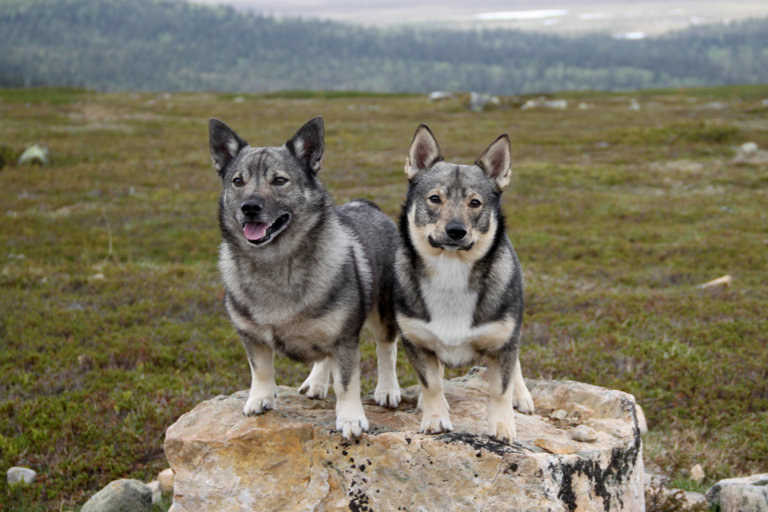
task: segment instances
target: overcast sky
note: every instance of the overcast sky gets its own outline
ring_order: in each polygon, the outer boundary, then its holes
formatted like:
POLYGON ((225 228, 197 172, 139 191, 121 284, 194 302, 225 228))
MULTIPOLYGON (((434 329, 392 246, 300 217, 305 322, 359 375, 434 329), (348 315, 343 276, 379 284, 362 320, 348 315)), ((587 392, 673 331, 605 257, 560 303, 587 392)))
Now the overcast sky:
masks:
POLYGON ((625 33, 629 32, 654 34, 698 24, 731 21, 749 17, 768 17, 768 0, 735 0, 727 2, 720 0, 641 0, 637 1, 605 0, 540 0, 534 1, 508 0, 479 0, 471 2, 455 0, 423 0, 419 1, 397 0, 333 0, 323 1, 301 0, 187 0, 207 4, 226 4, 272 16, 330 19, 345 22, 372 25, 410 24, 414 23, 461 28, 481 26, 505 27, 552 32, 567 32, 597 30, 625 33))

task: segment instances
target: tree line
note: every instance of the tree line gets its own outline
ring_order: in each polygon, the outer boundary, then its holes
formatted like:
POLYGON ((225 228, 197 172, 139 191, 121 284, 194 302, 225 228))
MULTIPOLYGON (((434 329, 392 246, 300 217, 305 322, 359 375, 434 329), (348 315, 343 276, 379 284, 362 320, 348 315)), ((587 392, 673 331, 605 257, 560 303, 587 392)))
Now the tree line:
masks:
POLYGON ((230 7, 213 7, 172 0, 4 0, 0 5, 0 87, 35 86, 79 86, 102 91, 139 90, 195 91, 202 90, 262 92, 291 89, 393 92, 425 92, 435 90, 472 90, 507 95, 564 90, 624 90, 665 87, 768 83, 768 19, 754 19, 728 25, 707 25, 644 40, 615 40, 608 33, 568 37, 501 29, 451 30, 414 27, 371 28, 320 20, 280 19, 237 11, 230 7))

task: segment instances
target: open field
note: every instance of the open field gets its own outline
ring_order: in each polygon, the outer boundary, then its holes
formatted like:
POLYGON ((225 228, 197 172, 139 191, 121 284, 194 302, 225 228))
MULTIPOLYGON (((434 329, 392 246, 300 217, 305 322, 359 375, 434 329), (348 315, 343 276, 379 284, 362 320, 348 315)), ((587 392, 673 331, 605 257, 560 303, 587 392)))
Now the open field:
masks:
MULTIPOLYGON (((528 294, 521 358, 525 377, 573 379, 632 392, 645 410, 651 432, 645 438, 646 464, 689 487, 686 470, 698 462, 706 469, 707 485, 718 478, 768 470, 768 163, 735 161, 734 149, 748 140, 768 149, 768 85, 618 94, 572 93, 557 96, 569 101, 568 110, 520 110, 518 100, 503 99, 500 108, 482 114, 469 111, 461 99, 429 104, 424 97, 299 93, 268 96, 197 94, 98 94, 75 90, 0 90, 0 145, 17 154, 33 142, 51 149, 52 164, 46 167, 7 166, 0 170, 0 471, 17 464, 35 469, 40 478, 29 490, 11 492, 0 478, 0 510, 73 510, 110 480, 128 476, 148 481, 166 465, 162 450, 164 429, 201 400, 247 388, 250 375, 244 353, 224 311, 216 260, 219 239, 215 207, 220 186, 207 154, 207 118, 219 117, 256 145, 280 145, 314 114, 325 115, 326 153, 321 178, 339 203, 359 196, 376 201, 390 216, 397 216, 407 187, 402 164, 417 123, 429 123, 449 160, 471 163, 500 132, 510 133, 515 161, 512 184, 504 195, 508 231, 525 270, 528 294), (696 285, 727 274, 733 276, 732 286, 701 289, 696 285), (630 98, 636 98, 641 110, 629 110, 630 98)), ((298 385, 309 368, 276 358, 278 384, 298 385)), ((372 342, 364 342, 364 392, 372 392, 375 367, 372 342)), ((401 386, 416 382, 401 350, 399 370, 401 386)))

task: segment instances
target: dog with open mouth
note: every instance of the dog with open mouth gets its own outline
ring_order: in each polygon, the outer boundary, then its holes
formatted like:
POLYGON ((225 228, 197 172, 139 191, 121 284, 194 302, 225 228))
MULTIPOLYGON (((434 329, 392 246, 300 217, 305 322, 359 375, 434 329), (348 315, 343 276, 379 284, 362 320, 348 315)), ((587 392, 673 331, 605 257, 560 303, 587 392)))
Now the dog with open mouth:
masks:
POLYGON ((523 282, 520 264, 506 232, 501 207, 501 193, 510 181, 510 141, 507 135, 499 136, 482 154, 473 165, 459 165, 446 162, 431 129, 421 124, 414 135, 405 166, 409 187, 401 218, 402 245, 396 256, 395 310, 404 348, 421 384, 419 405, 422 410, 421 431, 428 433, 452 431, 448 403, 443 393, 443 365, 460 366, 484 357, 488 364, 489 391, 488 412, 488 435, 506 443, 514 442, 516 435, 514 405, 522 412, 533 413, 534 404, 521 373, 518 353, 523 312, 523 282))
POLYGON ((346 439, 359 436, 369 427, 360 396, 360 367, 359 334, 366 322, 377 341, 378 383, 373 397, 380 406, 395 408, 402 400, 396 374, 396 329, 392 299, 394 276, 394 253, 400 241, 397 226, 372 202, 360 199, 337 207, 318 178, 324 149, 324 125, 321 116, 307 122, 284 145, 277 147, 253 147, 217 118, 209 121, 210 150, 213 164, 223 183, 219 204, 219 223, 222 236, 219 264, 225 287, 225 307, 244 345, 251 370, 251 388, 243 411, 247 415, 260 414, 276 406, 273 354, 275 350, 295 360, 315 363, 300 391, 313 398, 326 398, 331 373, 336 397, 336 427, 346 439))

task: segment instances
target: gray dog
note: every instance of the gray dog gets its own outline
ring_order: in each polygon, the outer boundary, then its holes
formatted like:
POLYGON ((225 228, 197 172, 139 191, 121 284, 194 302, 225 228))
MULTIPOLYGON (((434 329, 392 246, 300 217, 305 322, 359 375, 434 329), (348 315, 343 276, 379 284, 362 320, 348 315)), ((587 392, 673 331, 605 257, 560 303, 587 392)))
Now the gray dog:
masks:
POLYGON ((405 168, 410 184, 401 219, 402 246, 396 257, 395 309, 405 351, 420 381, 422 391, 420 405, 423 411, 421 430, 430 434, 452 430, 447 403, 443 393, 443 364, 455 366, 467 364, 482 356, 486 358, 489 368, 488 434, 506 443, 512 443, 516 438, 513 404, 524 412, 533 412, 534 405, 521 373, 518 355, 523 306, 523 283, 520 265, 512 245, 507 237, 501 209, 501 192, 510 181, 510 139, 505 135, 498 137, 472 165, 458 165, 445 162, 435 137, 426 125, 420 125, 414 136, 405 168))
POLYGON ((281 147, 251 147, 219 119, 210 120, 210 149, 213 163, 222 180, 223 190, 219 203, 219 223, 223 239, 219 263, 226 290, 226 308, 246 350, 252 376, 249 397, 243 411, 247 415, 260 414, 275 407, 276 395, 273 362, 274 349, 293 359, 316 363, 299 390, 314 398, 325 398, 331 371, 336 395, 336 426, 344 438, 356 437, 369 428, 360 397, 359 334, 366 320, 377 340, 378 378, 375 399, 381 406, 396 407, 402 399, 396 375, 396 327, 392 305, 394 252, 399 243, 397 227, 374 203, 360 199, 335 208, 331 197, 317 178, 324 150, 323 119, 317 116, 304 125, 281 147))

